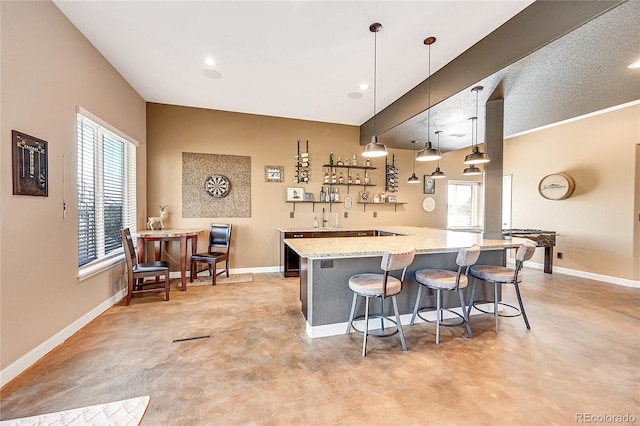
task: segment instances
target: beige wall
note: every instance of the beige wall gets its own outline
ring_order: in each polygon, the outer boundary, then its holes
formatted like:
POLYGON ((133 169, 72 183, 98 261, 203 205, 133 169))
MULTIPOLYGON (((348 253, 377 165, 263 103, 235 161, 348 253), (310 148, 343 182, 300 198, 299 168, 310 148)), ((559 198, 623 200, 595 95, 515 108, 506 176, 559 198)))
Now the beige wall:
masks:
MULTIPOLYGON (((423 195, 422 185, 407 185, 406 180, 411 173, 411 151, 391 150, 398 157, 396 161, 401 173, 399 201, 409 203, 394 210, 393 206, 367 206, 366 212, 356 203, 357 191, 351 193, 355 205, 347 211, 342 204, 334 204, 329 214, 329 205, 317 204, 313 213, 311 205, 296 204, 294 218, 289 217, 294 205, 285 202, 286 186, 303 186, 306 192, 313 192, 318 200, 324 171, 322 164, 327 164, 330 151, 337 157, 358 154, 358 161, 362 162, 358 127, 167 105, 149 103, 147 108, 148 136, 148 210, 153 214, 159 204, 169 204, 169 225, 174 228, 195 227, 207 229, 212 222, 228 222, 234 225, 231 268, 276 267, 279 262, 279 236, 276 228, 311 228, 314 216, 320 220, 323 206, 330 225, 335 224, 335 212, 339 213, 341 226, 360 225, 403 224, 421 226, 445 226, 438 214, 424 212, 421 206, 423 195), (251 156, 251 218, 183 218, 181 192, 182 167, 181 152, 188 152, 251 156), (293 184, 294 168, 298 139, 309 142, 311 165, 311 182, 306 185, 293 184), (285 183, 265 183, 264 176, 264 165, 280 165, 285 167, 285 183), (349 215, 346 220, 343 215, 346 210, 349 215)), ((377 184, 369 190, 381 193, 384 189, 384 159, 374 159, 372 166, 379 168, 371 173, 371 182, 377 184)), ((437 212, 446 212, 446 192, 441 184, 436 190, 437 212)), ((419 176, 434 169, 434 165, 418 165, 416 172, 419 176)), ((203 233, 199 243, 200 249, 206 248, 206 239, 203 233)), ((170 255, 176 259, 178 247, 169 247, 170 255)), ((346 196, 346 187, 340 187, 340 196, 346 196)))
POLYGON ((528 134, 505 141, 504 174, 513 174, 513 228, 538 228, 554 230, 559 233, 556 250, 563 253, 563 259, 553 259, 556 266, 637 281, 638 258, 634 256, 634 231, 637 245, 637 216, 639 212, 635 205, 640 189, 638 182, 637 147, 640 142, 640 105, 629 107, 528 134), (543 176, 558 172, 565 172, 574 178, 576 186, 574 194, 566 200, 550 201, 539 196, 537 186, 543 176))
POLYGON ((122 265, 81 282, 77 281, 77 223, 75 169, 76 147, 76 106, 81 106, 140 142, 138 188, 140 217, 146 217, 146 189, 145 175, 146 151, 145 102, 78 31, 50 1, 1 1, 0 5, 1 15, 1 109, 2 113, 0 158, 1 190, 1 216, 0 321, 1 325, 0 368, 4 370, 17 360, 110 298, 121 289, 122 265), (49 197, 12 196, 11 129, 17 130, 48 141, 49 157, 49 197), (63 155, 66 177, 64 192, 67 206, 67 219, 62 218, 62 195, 63 155))

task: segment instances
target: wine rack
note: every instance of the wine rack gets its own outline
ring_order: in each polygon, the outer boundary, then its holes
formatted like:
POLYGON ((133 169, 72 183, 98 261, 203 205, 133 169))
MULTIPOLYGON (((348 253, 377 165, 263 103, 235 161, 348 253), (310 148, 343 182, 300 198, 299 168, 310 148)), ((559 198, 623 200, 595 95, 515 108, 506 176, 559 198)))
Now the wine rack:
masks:
POLYGON ((306 150, 303 152, 301 152, 301 144, 299 139, 297 142, 297 154, 295 157, 296 161, 295 170, 294 183, 303 183, 308 184, 310 177, 310 170, 309 147, 309 140, 306 141, 306 150))
POLYGON ((398 192, 398 170, 395 164, 395 155, 393 153, 392 158, 390 163, 387 156, 385 159, 385 191, 393 193, 398 192))

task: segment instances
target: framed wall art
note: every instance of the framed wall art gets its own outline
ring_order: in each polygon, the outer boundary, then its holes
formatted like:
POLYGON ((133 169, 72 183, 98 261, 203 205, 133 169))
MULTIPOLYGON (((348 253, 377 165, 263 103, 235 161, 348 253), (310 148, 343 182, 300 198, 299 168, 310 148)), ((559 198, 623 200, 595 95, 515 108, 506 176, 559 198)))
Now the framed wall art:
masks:
POLYGON ((304 189, 301 187, 287 187, 286 190, 286 201, 297 201, 299 202, 304 201, 304 189))
POLYGON ((283 182, 284 176, 284 166, 265 166, 265 182, 283 182))
POLYGON ((428 175, 424 175, 424 194, 435 194, 435 179, 434 179, 428 175))
POLYGON ((13 178, 13 195, 48 196, 48 151, 47 142, 29 135, 13 130, 12 131, 12 156, 13 178))

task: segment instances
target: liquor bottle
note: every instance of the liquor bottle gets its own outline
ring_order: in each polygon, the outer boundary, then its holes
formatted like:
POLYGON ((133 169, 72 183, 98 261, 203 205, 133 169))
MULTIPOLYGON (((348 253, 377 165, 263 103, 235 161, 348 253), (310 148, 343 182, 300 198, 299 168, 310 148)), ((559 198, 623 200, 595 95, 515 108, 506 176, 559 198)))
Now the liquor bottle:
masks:
POLYGON ((340 184, 344 184, 344 179, 343 174, 341 171, 339 177, 339 182, 340 184))
POLYGON ((352 161, 352 166, 357 166, 357 161, 356 156, 357 155, 353 154, 352 161))
POLYGON ((369 158, 367 158, 365 162, 365 167, 371 167, 371 162, 369 158))
POLYGON ((317 217, 314 217, 313 224, 313 228, 316 229, 318 228, 318 224, 317 217))
POLYGON ((325 200, 325 196, 324 187, 321 187, 320 196, 320 202, 324 202, 325 200))
POLYGON ((333 152, 331 152, 329 158, 329 163, 332 167, 334 164, 334 156, 333 152))
POLYGON ((327 167, 325 170, 324 181, 324 183, 328 184, 330 179, 329 173, 329 169, 327 167))
POLYGON ((352 183, 352 177, 350 173, 349 173, 347 178, 347 182, 350 186, 352 183))
POLYGON ((342 159, 341 161, 341 157, 338 157, 337 166, 342 166, 343 164, 342 159))
POLYGON ((337 183, 337 177, 335 171, 335 169, 332 174, 331 181, 332 185, 333 184, 337 183))
POLYGON ((355 183, 356 184, 358 185, 361 184, 361 180, 359 174, 359 172, 356 176, 355 183))
POLYGON ((369 178, 368 171, 365 171, 365 176, 364 180, 366 186, 367 185, 369 184, 369 178))
POLYGON ((340 196, 339 198, 339 194, 338 187, 335 187, 334 190, 334 200, 335 202, 339 202, 340 196))
POLYGON ((333 191, 329 188, 329 198, 328 196, 329 200, 327 201, 332 202, 334 201, 334 195, 333 191))
POLYGON ((345 156, 344 165, 344 166, 348 166, 346 167, 350 166, 350 161, 348 156, 345 156))

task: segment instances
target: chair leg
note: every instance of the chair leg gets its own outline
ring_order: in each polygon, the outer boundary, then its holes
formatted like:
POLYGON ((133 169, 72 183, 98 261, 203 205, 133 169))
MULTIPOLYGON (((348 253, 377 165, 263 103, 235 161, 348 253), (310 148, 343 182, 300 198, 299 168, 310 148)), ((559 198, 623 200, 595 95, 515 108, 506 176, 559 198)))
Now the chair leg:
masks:
POLYGON ((170 274, 168 270, 165 274, 165 300, 168 301, 169 301, 170 293, 170 274))
POLYGON ((396 295, 392 296, 392 301, 396 319, 397 324, 397 328, 399 332, 401 340, 403 351, 407 351, 407 347, 400 318, 399 313, 396 295))
POLYGON ((227 258, 225 262, 226 272, 226 277, 229 278, 229 260, 228 255, 227 253, 227 258))
POLYGON ((436 319, 436 344, 439 344, 440 330, 441 315, 442 311, 441 296, 441 289, 436 289, 436 308, 437 306, 436 314, 437 318, 436 319))
POLYGON ((351 310, 348 323, 347 329, 345 334, 350 334, 352 327, 353 320, 355 313, 356 304, 357 298, 357 294, 355 293, 354 292, 351 310))
POLYGON ((470 298, 469 305, 467 309, 467 317, 470 317, 470 312, 473 306, 475 301, 476 291, 476 281, 474 281, 472 285, 472 289, 470 298))
POLYGON ((458 290, 460 301, 461 307, 463 314, 464 319, 468 334, 469 339, 473 339, 473 335, 472 330, 470 326, 469 317, 467 311, 465 307, 464 298, 464 293, 462 289, 458 290))
POLYGON ((531 329, 526 315, 521 296, 518 283, 514 282, 516 293, 520 307, 523 318, 527 329, 531 329))
POLYGON ((136 279, 132 279, 128 280, 128 289, 126 297, 126 306, 129 306, 132 297, 133 287, 133 281, 136 279))
POLYGON ((197 270, 196 263, 195 261, 191 261, 190 274, 190 283, 194 281, 194 275, 197 280, 197 270))
POLYGON ((421 301, 422 295, 423 285, 420 284, 419 287, 415 305, 413 312, 413 313, 410 324, 411 326, 413 325, 419 309, 419 305, 421 301))
POLYGON ((495 325, 495 329, 497 334, 499 331, 499 325, 498 304, 498 288, 499 284, 498 282, 494 282, 494 307, 495 325))
POLYGON ((210 266, 211 269, 210 270, 212 277, 212 285, 216 285, 216 278, 217 274, 216 269, 216 263, 214 260, 210 266))
POLYGON ((368 321, 369 309, 370 297, 366 296, 365 297, 365 324, 363 332, 364 337, 363 340, 363 346, 362 357, 366 356, 367 334, 368 336, 368 321))

